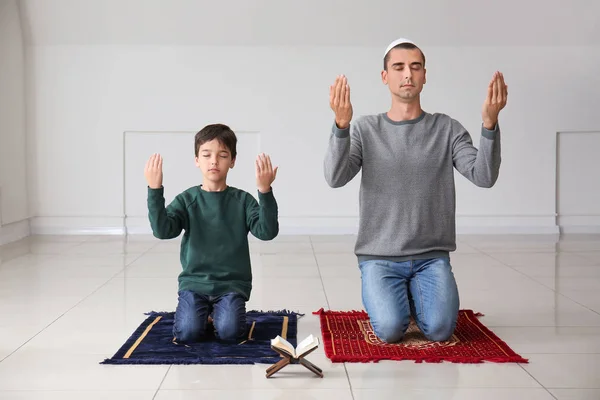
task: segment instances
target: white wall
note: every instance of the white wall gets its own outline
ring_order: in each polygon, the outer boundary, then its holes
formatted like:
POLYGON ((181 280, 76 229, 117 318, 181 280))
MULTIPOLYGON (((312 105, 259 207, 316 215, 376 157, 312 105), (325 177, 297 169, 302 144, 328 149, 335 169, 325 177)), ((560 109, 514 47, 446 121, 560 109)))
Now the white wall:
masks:
POLYGON ((559 217, 559 223, 565 233, 572 232, 584 233, 585 232, 598 233, 600 224, 600 180, 598 176, 600 169, 598 165, 598 152, 600 148, 600 131, 570 132, 559 132, 557 154, 558 165, 557 184, 557 206, 559 217))
MULTIPOLYGON (((260 150, 270 153, 280 170, 274 186, 280 207, 282 232, 353 232, 357 222, 359 178, 343 189, 330 189, 324 181, 322 163, 333 118, 328 102, 328 88, 339 72, 349 76, 356 115, 387 111, 390 96, 380 80, 381 54, 387 42, 378 47, 267 47, 39 46, 30 48, 31 66, 30 77, 34 90, 29 102, 31 130, 29 150, 32 205, 35 216, 32 227, 37 232, 81 231, 102 228, 120 232, 123 214, 123 132, 128 131, 196 131, 211 122, 225 122, 236 130, 260 132, 260 150)), ((556 131, 598 130, 600 52, 598 47, 426 47, 428 82, 422 95, 425 111, 447 113, 461 121, 479 144, 480 114, 487 85, 495 69, 503 71, 509 87, 508 107, 501 114, 503 164, 499 180, 493 189, 478 189, 457 174, 459 232, 488 231, 555 232, 556 190, 556 131)), ((193 144, 181 157, 189 159, 189 169, 193 169, 193 144)), ((145 186, 129 184, 127 191, 145 191, 145 186)), ((142 224, 146 215, 132 215, 142 224)), ((239 152, 255 151, 240 147, 239 152)))
POLYGON ((25 70, 24 45, 18 8, 16 0, 0 0, 0 7, 0 244, 18 239, 29 234, 29 218, 27 187, 26 128, 25 93, 25 70))

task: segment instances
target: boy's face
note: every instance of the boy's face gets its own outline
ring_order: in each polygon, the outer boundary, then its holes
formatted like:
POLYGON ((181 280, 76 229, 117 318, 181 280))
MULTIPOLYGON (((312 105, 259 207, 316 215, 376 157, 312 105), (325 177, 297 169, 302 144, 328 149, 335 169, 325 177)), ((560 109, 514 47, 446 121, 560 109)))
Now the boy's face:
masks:
POLYGON ((199 149, 198 154, 195 159, 196 161, 196 166, 201 169, 204 179, 217 183, 225 181, 228 173, 229 169, 234 167, 235 160, 232 158, 231 153, 227 147, 220 143, 217 139, 214 139, 201 145, 199 149))

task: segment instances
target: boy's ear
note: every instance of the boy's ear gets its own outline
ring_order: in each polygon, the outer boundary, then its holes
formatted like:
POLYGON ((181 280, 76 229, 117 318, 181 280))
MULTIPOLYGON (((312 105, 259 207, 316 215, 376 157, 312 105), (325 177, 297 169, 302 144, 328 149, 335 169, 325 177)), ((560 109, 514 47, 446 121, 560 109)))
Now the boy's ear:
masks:
POLYGON ((231 162, 231 164, 230 168, 234 168, 236 159, 234 157, 231 162))

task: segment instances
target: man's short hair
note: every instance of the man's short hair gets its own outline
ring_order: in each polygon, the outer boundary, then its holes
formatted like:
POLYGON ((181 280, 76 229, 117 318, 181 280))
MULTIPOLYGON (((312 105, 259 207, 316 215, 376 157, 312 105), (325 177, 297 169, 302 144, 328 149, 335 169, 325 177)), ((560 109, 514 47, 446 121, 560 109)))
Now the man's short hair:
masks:
POLYGON ((423 59, 423 67, 425 67, 425 57, 423 52, 415 43, 408 39, 401 38, 394 41, 388 45, 384 54, 383 65, 383 69, 387 71, 387 64, 389 60, 389 54, 391 50, 399 48, 404 49, 418 49, 420 52, 423 59))

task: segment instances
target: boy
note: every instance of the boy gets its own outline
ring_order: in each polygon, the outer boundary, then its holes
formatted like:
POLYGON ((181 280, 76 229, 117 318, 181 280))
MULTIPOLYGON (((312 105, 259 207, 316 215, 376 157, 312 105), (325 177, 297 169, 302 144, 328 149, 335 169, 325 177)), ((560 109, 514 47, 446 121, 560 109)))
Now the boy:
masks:
POLYGON ((269 156, 261 153, 256 160, 256 180, 260 205, 248 192, 226 185, 227 172, 235 165, 237 137, 227 125, 213 124, 205 127, 195 135, 195 160, 203 175, 203 183, 180 193, 165 209, 164 189, 162 185, 162 157, 158 154, 153 154, 145 165, 145 176, 148 183, 148 200, 149 218, 154 236, 160 239, 176 238, 185 229, 182 240, 180 258, 183 269, 179 276, 178 305, 176 309, 173 333, 177 342, 182 343, 198 341, 205 337, 209 315, 212 319, 217 339, 224 341, 236 341, 246 333, 246 313, 245 304, 249 299, 252 287, 252 278, 248 239, 248 231, 261 240, 273 240, 279 232, 277 204, 270 186, 276 177, 277 167, 273 168, 269 156))

